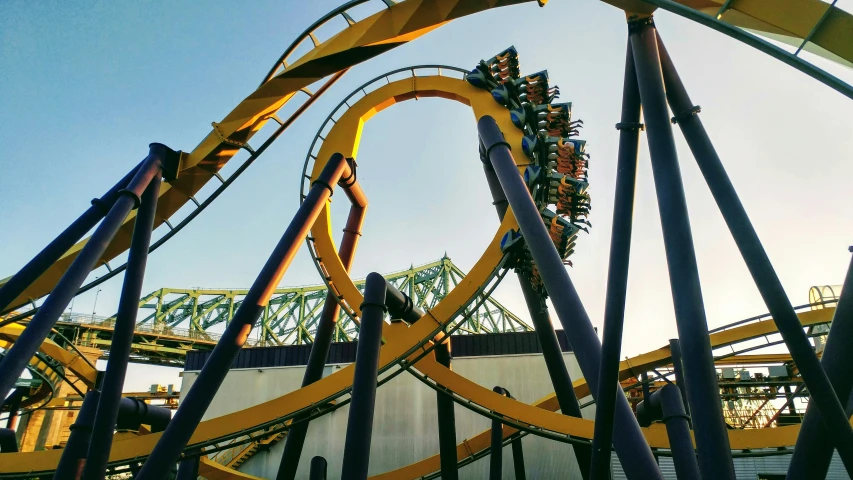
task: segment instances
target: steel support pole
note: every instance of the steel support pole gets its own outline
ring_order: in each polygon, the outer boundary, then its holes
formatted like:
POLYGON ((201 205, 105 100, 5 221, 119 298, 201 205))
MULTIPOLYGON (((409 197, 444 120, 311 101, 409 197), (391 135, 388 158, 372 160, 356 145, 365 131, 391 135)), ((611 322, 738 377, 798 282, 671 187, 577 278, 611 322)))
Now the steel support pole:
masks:
MULTIPOLYGON (((543 297, 534 289, 530 280, 526 275, 520 272, 516 273, 543 355, 546 365, 562 414, 578 418, 582 418, 580 406, 569 373, 562 355, 562 351, 549 315, 547 305, 543 297)), ((494 169, 485 154, 484 147, 480 144, 480 156, 491 195, 500 221, 502 221, 508 207, 508 203, 494 169)), ((583 479, 589 478, 591 453, 590 446, 574 444, 572 446, 583 479)))
MULTIPOLYGON (((509 148, 495 120, 489 116, 483 116, 478 123, 478 131, 507 199, 514 212, 526 244, 531 253, 546 287, 550 293, 558 317, 568 337, 585 378, 589 381, 591 392, 598 392, 598 378, 601 356, 601 345, 575 288, 565 269, 534 202, 518 171, 509 148)), ((649 447, 624 396, 620 396, 616 399, 614 445, 620 460, 629 479, 663 479, 649 447)))
POLYGON ((619 142, 613 216, 605 306, 602 342, 601 367, 599 371, 590 479, 609 480, 611 476, 610 462, 613 437, 614 410, 617 395, 622 395, 618 375, 623 329, 630 253, 639 140, 641 106, 631 45, 629 40, 627 47, 623 88, 622 110, 619 125, 619 142))
MULTIPOLYGON (((492 419, 491 426, 490 464, 489 477, 490 480, 502 480, 502 465, 503 461, 502 457, 503 441, 503 425, 501 421, 496 419, 492 419)), ((504 389, 499 386, 493 387, 493 392, 504 396, 504 389)))
POLYGON ((127 186, 119 192, 119 197, 55 287, 0 363, 0 392, 6 392, 10 390, 49 333, 80 287, 103 254, 131 210, 138 205, 140 197, 153 177, 160 174, 166 157, 174 152, 164 145, 155 143, 150 145, 149 154, 136 174, 127 186))
POLYGON ((520 437, 516 437, 511 442, 513 457, 515 480, 526 480, 526 475, 522 442, 520 437))
POLYGON ((734 480, 735 476, 728 436, 719 399, 716 370, 714 365, 687 207, 668 110, 657 45, 656 29, 650 18, 629 23, 630 33, 652 164, 678 332, 681 341, 685 374, 688 379, 687 390, 699 457, 700 469, 704 478, 719 480, 734 480))
MULTIPOLYGON (((102 197, 92 200, 92 205, 78 218, 62 232, 0 288, 0 314, 5 313, 10 304, 28 287, 90 230, 104 217, 119 196, 119 191, 125 187, 133 178, 143 163, 137 165, 106 193, 102 197)), ((10 311, 19 305, 11 305, 10 311)))
MULTIPOLYGON (((510 442, 513 455, 514 479, 517 480, 526 480, 526 474, 524 462, 522 440, 519 435, 515 435, 510 442)), ((508 390, 503 389, 503 394, 509 398, 514 398, 508 390)))
POLYGON ((175 464, 228 373, 233 362, 280 281, 321 210, 331 195, 334 186, 342 177, 347 178, 351 173, 351 169, 344 157, 337 153, 332 155, 319 177, 313 184, 308 194, 273 251, 214 349, 199 373, 195 382, 180 405, 174 416, 137 476, 137 479, 159 480, 165 477, 175 464))
POLYGON ((688 416, 690 415, 689 406, 687 400, 686 380, 684 375, 680 343, 678 339, 670 339, 669 341, 674 373, 676 384, 680 391, 682 396, 683 405, 688 416))
MULTIPOLYGON (((799 397, 806 384, 804 383, 799 383, 793 392, 789 392, 784 395, 786 401, 779 407, 777 411, 765 424, 762 428, 767 428, 775 422, 777 421, 783 410, 788 409, 795 400, 798 395, 799 397)), ((806 396, 807 392, 801 395, 806 396)))
POLYGON ((94 422, 99 400, 100 393, 95 390, 87 393, 74 424, 70 428, 70 434, 53 477, 56 480, 79 479, 82 474, 83 465, 90 442, 92 427, 94 422))
POLYGON ((116 429, 138 429, 140 424, 150 425, 152 433, 160 432, 165 430, 171 420, 171 411, 165 407, 148 404, 142 400, 132 398, 124 397, 120 399, 116 425, 116 429))
MULTIPOLYGON (((529 277, 519 271, 517 275, 540 346, 558 403, 562 414, 578 418, 583 418, 579 402, 575 393, 571 378, 562 355, 562 351, 552 323, 545 300, 534 288, 529 277)), ((592 450, 588 445, 572 444, 582 479, 590 478, 590 465, 592 454, 592 450)))
POLYGON ((644 372, 640 374, 641 388, 643 395, 643 399, 648 400, 650 396, 650 392, 648 374, 644 372))
POLYGON ((323 456, 314 456, 311 461, 309 476, 309 480, 326 480, 327 476, 327 463, 323 456))
POLYGON ((20 409, 20 403, 25 395, 26 389, 23 387, 18 387, 6 400, 6 404, 8 405, 9 415, 7 419, 6 427, 15 431, 17 427, 18 413, 20 409))
MULTIPOLYGON (((836 395, 829 377, 822 367, 812 347, 752 224, 698 115, 698 108, 693 105, 671 59, 660 41, 656 38, 661 54, 661 63, 668 101, 676 115, 676 119, 747 266, 759 291, 807 386, 814 402, 827 426, 826 433, 839 449, 839 453, 848 471, 853 472, 853 431, 846 416, 841 399, 846 400, 846 396, 836 395)), ((694 411, 694 422, 698 419, 698 413, 694 411)))
POLYGON ((350 407, 348 417, 341 479, 346 480, 366 480, 368 474, 377 382, 379 358, 386 305, 387 281, 379 274, 375 272, 367 275, 364 292, 364 301, 361 305, 362 315, 356 354, 355 367, 350 407))
MULTIPOLYGON (((830 329, 826 344, 822 353, 821 364, 829 377, 835 390, 839 397, 849 399, 853 388, 853 378, 850 374, 849 367, 853 362, 853 351, 850 347, 853 342, 853 260, 851 260, 830 329)), ((827 430, 822 412, 810 403, 807 409, 802 423, 788 471, 787 479, 808 478, 825 478, 831 461, 834 444, 831 437, 826 434, 827 430)))
POLYGON ((685 410, 681 394, 676 386, 669 384, 664 386, 651 396, 659 404, 662 411, 662 420, 666 427, 676 471, 676 475, 679 480, 702 480, 690 433, 689 418, 685 410))
POLYGON ((9 428, 0 428, 0 453, 15 453, 18 451, 18 447, 16 434, 14 430, 9 428))
MULTIPOLYGON (((436 392, 440 454, 441 476, 442 480, 458 480, 457 464, 458 460, 457 450, 455 412, 454 402, 450 395, 440 391, 436 392)), ((450 337, 444 342, 438 343, 435 348, 435 357, 437 362, 447 368, 451 369, 450 337)))
MULTIPOLYGON (((519 273, 519 281, 537 337, 543 352, 543 355, 562 414, 578 418, 582 418, 580 407, 569 373, 562 355, 562 351, 549 315, 546 302, 539 293, 535 291, 531 283, 530 278, 523 274, 519 273)), ((573 445, 583 477, 588 478, 591 452, 589 447, 581 445, 573 445)))
MULTIPOLYGON (((789 415, 796 415, 797 413, 796 408, 793 401, 787 404, 788 412, 789 415)), ((790 397, 792 396, 792 392, 790 386, 791 385, 786 385, 782 388, 785 392, 786 397, 790 397)))
POLYGON ((192 458, 186 459, 178 463, 178 469, 176 477, 176 480, 197 480, 199 472, 200 457, 197 456, 192 458))
POLYGON ((98 406, 82 478, 90 480, 99 480, 104 478, 108 462, 121 401, 134 333, 143 282, 161 182, 159 175, 155 175, 144 192, 134 226, 128 260, 118 307, 108 361, 104 377, 98 406))
MULTIPOLYGON (((335 331, 340 309, 338 301, 331 290, 326 297, 303 378, 302 388, 321 379, 335 331)), ((366 211, 367 201, 359 183, 354 183, 346 190, 352 203, 339 250, 339 255, 345 269, 348 273, 353 261, 366 211)), ((309 421, 296 418, 301 421, 288 431, 276 480, 291 480, 295 478, 308 429, 309 421)))

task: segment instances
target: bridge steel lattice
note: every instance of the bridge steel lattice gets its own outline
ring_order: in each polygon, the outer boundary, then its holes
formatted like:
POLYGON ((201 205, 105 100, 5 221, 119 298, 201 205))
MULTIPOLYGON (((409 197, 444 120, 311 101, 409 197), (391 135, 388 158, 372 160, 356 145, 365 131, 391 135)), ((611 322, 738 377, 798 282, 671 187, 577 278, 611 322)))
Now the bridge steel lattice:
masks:
MULTIPOLYGON (((134 361, 147 363, 182 364, 186 352, 193 349, 207 350, 213 347, 248 293, 248 289, 187 289, 161 288, 146 295, 139 301, 140 315, 134 330, 135 338, 132 349, 134 361)), ((248 341, 253 346, 293 345, 312 343, 326 301, 328 289, 325 285, 279 288, 273 293, 248 341)), ((386 279, 412 299, 419 308, 431 310, 466 274, 446 256, 439 260, 386 275, 386 279)), ((459 334, 497 333, 531 331, 532 327, 493 298, 489 297, 475 309, 456 319, 459 334)), ((90 315, 64 314, 56 328, 80 345, 109 349, 116 317, 98 318, 90 315)), ((358 323, 342 309, 336 323, 333 342, 352 341, 358 338, 358 323)), ((364 286, 364 279, 355 283, 361 292, 364 286)))

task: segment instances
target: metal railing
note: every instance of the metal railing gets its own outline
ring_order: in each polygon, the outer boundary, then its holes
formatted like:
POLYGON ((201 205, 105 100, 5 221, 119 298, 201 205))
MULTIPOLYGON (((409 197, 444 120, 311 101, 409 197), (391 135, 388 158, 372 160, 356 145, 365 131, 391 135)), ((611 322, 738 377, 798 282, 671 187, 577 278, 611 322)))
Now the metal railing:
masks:
MULTIPOLYGON (((221 338, 221 334, 209 333, 204 331, 171 327, 163 323, 152 323, 150 324, 136 324, 134 327, 134 333, 141 333, 182 338, 197 341, 201 341, 215 343, 221 338)), ((74 324, 86 327, 96 328, 113 329, 116 321, 116 317, 105 317, 93 315, 74 313, 63 313, 58 322, 68 324, 74 324)))
MULTIPOLYGON (((325 137, 340 118, 356 102, 385 85, 390 84, 393 76, 395 81, 405 78, 410 78, 414 80, 418 77, 417 72, 430 72, 420 77, 440 76, 465 79, 469 72, 464 69, 447 65, 428 64, 400 68, 380 75, 366 82, 355 89, 340 102, 327 117, 317 132, 308 150, 302 171, 300 190, 300 204, 304 201, 310 188, 311 175, 308 174, 309 169, 316 160, 325 137), (408 77, 397 78, 398 74, 408 71, 408 77), (380 84, 371 90, 367 90, 376 84, 380 84), (454 72, 450 76, 448 72, 454 72)), ((325 267, 316 249, 313 236, 309 235, 306 241, 311 256, 318 272, 329 290, 341 306, 341 310, 352 319, 358 318, 354 310, 342 296, 330 279, 325 267)))
MULTIPOLYGON (((725 325, 724 326, 709 330, 710 334, 721 332, 732 328, 751 323, 758 323, 764 321, 772 320, 772 316, 769 312, 764 314, 752 317, 736 322, 725 325)), ((837 304, 837 299, 826 300, 826 301, 810 303, 793 307, 796 312, 801 312, 807 310, 813 310, 837 304)))

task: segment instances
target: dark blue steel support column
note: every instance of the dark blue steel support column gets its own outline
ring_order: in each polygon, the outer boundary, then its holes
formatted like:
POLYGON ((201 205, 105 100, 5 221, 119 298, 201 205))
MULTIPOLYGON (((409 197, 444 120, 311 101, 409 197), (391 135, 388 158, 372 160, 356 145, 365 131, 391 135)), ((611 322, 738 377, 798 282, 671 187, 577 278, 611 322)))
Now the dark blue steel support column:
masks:
MULTIPOLYGON (((511 153, 495 120, 489 116, 483 116, 478 123, 478 131, 508 201, 516 216, 525 242, 533 257, 545 286, 550 293, 557 315, 568 337, 585 378, 589 381, 591 391, 597 395, 599 370, 601 358, 601 346, 580 298, 567 273, 531 196, 519 173, 511 153)), ((624 396, 618 396, 615 413, 614 434, 614 445, 628 479, 663 479, 650 449, 624 396)))
POLYGON ((14 430, 9 428, 0 428, 0 453, 14 453, 18 451, 18 447, 16 434, 14 430))
MULTIPOLYGON (((580 406, 574 390, 571 378, 562 355, 562 351, 549 315, 548 308, 544 298, 534 289, 530 279, 524 273, 516 272, 543 355, 546 365, 562 414, 582 418, 580 406)), ((482 143, 480 149, 480 155, 490 192, 500 221, 503 221, 508 205, 506 198, 491 163, 486 156, 482 143)), ((585 445, 572 444, 582 479, 587 479, 590 471, 591 449, 585 445)))
POLYGON ((648 425, 653 420, 662 420, 665 424, 678 480, 702 480, 690 433, 689 418, 686 413, 680 391, 675 385, 667 384, 652 394, 637 406, 637 415, 643 425, 648 425))
POLYGON ((106 193, 101 198, 91 200, 92 205, 77 219, 62 232, 0 288, 0 314, 18 307, 20 305, 10 305, 15 299, 92 228, 104 217, 119 196, 119 191, 124 188, 135 175, 142 164, 140 163, 106 193))
POLYGON ((100 394, 96 391, 91 391, 87 393, 74 424, 70 428, 70 434, 53 477, 56 480, 78 479, 82 473, 83 465, 90 441, 91 433, 94 422, 100 394))
POLYGON ((171 410, 161 406, 150 405, 141 400, 133 398, 124 397, 120 399, 116 427, 118 429, 122 429, 137 430, 142 423, 150 426, 152 433, 163 432, 168 425, 171 419, 171 410))
POLYGON ((116 426, 133 338, 143 282, 161 182, 159 175, 154 175, 142 196, 142 202, 135 221, 128 258, 128 265, 124 278, 109 355, 87 456, 82 479, 99 480, 104 478, 112 445, 113 434, 116 426))
MULTIPOLYGON (((520 436, 516 434, 511 441, 511 446, 513 455, 514 477, 515 480, 526 480, 526 474, 524 461, 522 440, 520 436)), ((503 393, 509 398, 514 398, 508 390, 503 389, 503 393)))
POLYGON ((520 437, 516 436, 511 442, 512 451, 513 455, 514 475, 515 480, 526 480, 526 475, 522 442, 520 437))
POLYGON ((199 469, 200 457, 197 456, 192 458, 186 459, 179 462, 176 480, 197 480, 199 469))
MULTIPOLYGON (((490 480, 501 480, 502 474, 503 423, 493 418, 491 430, 490 463, 490 480)), ((515 435, 510 442, 513 455, 513 468, 515 480, 525 480, 526 476, 523 453, 523 447, 519 436, 515 435)), ((494 392, 509 398, 514 398, 509 391, 502 387, 498 386, 492 388, 494 392)))
MULTIPOLYGON (((656 38, 661 54, 661 63, 668 99, 678 123, 737 245, 763 299, 798 368, 815 404, 827 426, 826 433, 838 448, 841 457, 848 471, 853 472, 853 433, 841 401, 848 398, 843 395, 836 395, 829 377, 822 367, 812 347, 752 224, 698 115, 699 108, 693 105, 668 53, 661 42, 656 38)), ((693 410, 694 424, 700 419, 699 413, 693 410)), ((694 379, 688 371, 688 389, 694 379)), ((700 463, 702 451, 700 446, 700 463)))
POLYGON ((267 261, 200 372, 194 384, 180 405, 174 416, 136 478, 140 479, 159 480, 165 477, 175 464, 221 385, 233 362, 291 262, 301 244, 332 192, 334 186, 340 179, 349 177, 351 169, 344 157, 336 152, 331 158, 319 177, 312 185, 311 189, 267 261))
POLYGON ((6 424, 6 428, 14 430, 17 428, 18 411, 20 410, 20 404, 28 389, 25 387, 18 387, 6 400, 5 405, 8 405, 9 415, 6 424))
POLYGON ((671 383, 661 388, 658 393, 663 414, 662 419, 666 427, 672 454, 678 480, 702 480, 690 430, 689 417, 686 413, 680 391, 671 383))
POLYGON ((688 416, 690 415, 689 406, 687 400, 686 380, 684 375, 680 343, 678 339, 670 339, 669 341, 674 373, 676 384, 680 391, 682 396, 683 405, 688 416))
MULTIPOLYGON (((448 393, 436 392, 441 471, 441 479, 446 480, 458 480, 457 466, 458 458, 456 446, 456 434, 455 409, 453 400, 448 393)), ((434 351, 437 362, 447 368, 451 369, 451 361, 450 340, 448 337, 445 342, 437 344, 434 351)))
POLYGON ((346 480, 367 480, 368 473, 378 372, 378 368, 384 318, 386 312, 387 282, 379 273, 372 273, 367 276, 364 291, 364 301, 361 305, 362 315, 357 346, 353 384, 347 427, 341 479, 346 480))
POLYGON ((641 387, 643 395, 643 399, 646 400, 650 397, 650 392, 648 374, 644 372, 640 374, 641 387))
MULTIPOLYGON (((853 343, 853 261, 851 261, 843 284, 841 296, 838 302, 821 360, 821 364, 829 377, 835 390, 839 397, 850 399, 853 388, 853 375, 851 375, 849 366, 853 363, 853 351, 850 347, 853 343)), ((830 464, 834 445, 831 437, 826 434, 827 430, 822 412, 810 403, 801 426, 787 475, 787 479, 810 478, 825 478, 830 464)), ((849 249, 853 253, 853 246, 849 249)))
MULTIPOLYGON (((301 387, 309 385, 321 379, 335 331, 340 310, 340 305, 333 293, 329 292, 326 298, 309 356, 301 387)), ((360 237, 367 204, 365 196, 359 184, 353 179, 346 191, 352 203, 339 250, 339 256, 345 269, 349 272, 360 237)), ((309 425, 308 419, 297 418, 298 423, 288 431, 276 480, 291 480, 295 478, 309 425)))
POLYGON ((80 287, 103 254, 131 210, 139 204, 141 195, 154 176, 160 174, 167 157, 176 153, 164 145, 154 143, 150 145, 150 151, 139 170, 128 185, 119 192, 119 196, 103 220, 22 333, 0 363, 0 392, 6 392, 10 390, 49 333, 80 287))
POLYGON ((699 456, 700 469, 704 478, 718 480, 734 480, 735 476, 728 436, 719 399, 719 391, 710 342, 687 207, 667 105, 657 45, 656 31, 651 18, 630 22, 630 33, 650 152, 663 234, 676 320, 683 353, 684 370, 688 379, 687 388, 699 456))
POLYGON ((626 57, 621 118, 616 127, 620 131, 613 216, 602 342, 601 367, 599 371, 593 446, 591 478, 595 480, 609 480, 611 476, 610 462, 613 437, 614 410, 617 395, 622 395, 618 375, 623 328, 631 241, 639 139, 641 106, 631 45, 629 40, 626 57))
MULTIPOLYGON (((502 460, 503 438, 503 425, 500 420, 492 419, 491 430, 490 461, 489 480, 502 480, 502 460)), ((499 386, 493 387, 493 392, 503 396, 505 390, 499 386)))
POLYGON ((324 457, 320 456, 314 456, 311 461, 309 476, 309 480, 326 480, 327 476, 327 463, 324 457))

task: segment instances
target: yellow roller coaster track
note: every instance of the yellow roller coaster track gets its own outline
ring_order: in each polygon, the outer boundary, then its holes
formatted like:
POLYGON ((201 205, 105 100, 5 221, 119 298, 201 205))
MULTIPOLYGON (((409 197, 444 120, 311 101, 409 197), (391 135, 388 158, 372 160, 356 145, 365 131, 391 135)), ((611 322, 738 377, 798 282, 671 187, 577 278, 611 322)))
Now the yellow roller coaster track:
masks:
MULTIPOLYGON (((414 39, 454 19, 496 7, 525 2, 513 0, 405 0, 356 23, 345 15, 350 25, 291 64, 283 56, 260 87, 228 114, 183 161, 179 178, 161 188, 156 225, 160 225, 187 202, 240 150, 282 107, 304 88, 333 74, 333 79, 350 67, 414 39)), ((531 406, 496 394, 437 364, 431 354, 431 338, 449 326, 451 320, 475 300, 484 296, 503 268, 504 257, 499 244, 504 232, 518 227, 512 212, 508 211, 496 234, 467 276, 434 308, 411 327, 399 322, 387 327, 379 361, 381 372, 400 364, 436 388, 446 389, 472 407, 509 419, 507 423, 541 435, 591 439, 593 422, 554 413, 558 406, 552 394, 531 406)), ((683 11, 710 13, 732 24, 772 35, 809 40, 834 58, 853 63, 853 16, 817 0, 786 0, 783 5, 769 0, 684 0, 678 3, 667 0, 604 0, 632 14, 650 14, 657 6, 690 17, 683 11)), ((447 98, 469 105, 477 118, 487 114, 497 118, 511 145, 519 145, 522 136, 487 92, 474 88, 462 80, 441 76, 428 76, 391 83, 366 95, 341 116, 322 144, 311 177, 315 178, 333 151, 355 157, 363 124, 382 109, 415 96, 447 98)), ((347 395, 354 379, 352 365, 309 386, 257 406, 200 423, 189 444, 196 447, 253 434, 310 410, 314 405, 347 395)), ((332 289, 348 309, 358 316, 362 298, 340 261, 332 241, 328 204, 312 229, 312 244, 332 289)), ((739 430, 728 433, 733 449, 784 447, 793 445, 800 427, 792 426, 772 430, 739 430)), ((56 467, 60 451, 43 451, 7 455, 0 466, 0 476, 7 477, 50 471, 56 467)), ((109 462, 119 466, 145 459, 161 434, 116 439, 109 462)), ((70 250, 13 303, 21 303, 37 299, 49 292, 85 244, 85 240, 70 250)), ((766 320, 740 326, 710 335, 714 349, 776 332, 774 322, 766 320)), ((670 356, 667 347, 622 362, 620 372, 625 379, 635 372, 668 364, 670 356)), ((381 475, 377 478, 416 478, 438 470, 438 456, 381 475)), ((105 263, 128 249, 133 218, 131 214, 101 260, 105 263)), ((41 351, 62 362, 90 381, 93 373, 76 364, 72 353, 46 343, 41 351)), ((460 460, 488 447, 488 433, 483 433, 457 447, 460 460)), ((827 308, 799 314, 803 326, 830 322, 834 309, 827 308)), ((667 435, 655 427, 642 430, 652 447, 668 448, 667 435)), ((211 469, 211 478, 252 478, 203 461, 202 469, 211 469)), ((574 382, 578 397, 590 393, 584 379, 574 382)), ((790 58, 773 55, 790 64, 790 58)))
MULTIPOLYGON (((401 323, 391 325, 385 332, 386 344, 381 351, 380 365, 384 370, 400 363, 412 367, 442 388, 451 391, 469 407, 502 416, 539 433, 587 439, 592 438, 592 422, 553 413, 558 407, 553 394, 532 406, 498 395, 437 364, 431 355, 423 356, 431 347, 430 339, 449 325, 450 320, 474 299, 482 295, 502 265, 504 256, 498 245, 504 232, 517 226, 510 210, 481 258, 458 286, 420 321, 409 328, 401 323)), ((381 110, 402 101, 430 96, 455 100, 471 106, 476 115, 499 114, 503 110, 486 91, 477 89, 460 79, 436 75, 392 82, 371 92, 353 105, 337 120, 334 128, 328 133, 317 158, 325 158, 325 152, 339 151, 356 156, 359 137, 365 122, 381 110)), ((308 387, 248 409, 201 423, 190 441, 195 445, 211 444, 221 439, 239 436, 236 432, 259 430, 268 425, 279 424, 316 404, 346 395, 352 383, 353 367, 348 367, 308 387)), ((325 259, 322 265, 343 302, 357 314, 362 297, 343 267, 332 242, 329 212, 327 207, 312 231, 313 245, 319 258, 325 259)), ((759 430, 732 431, 731 446, 736 449, 792 446, 799 427, 785 427, 770 434, 759 430)), ((159 437, 159 433, 116 441, 110 462, 117 465, 145 457, 159 437)), ((715 348, 774 333, 773 321, 765 320, 714 334, 711 338, 715 348)), ((0 467, 0 474, 31 472, 34 465, 49 469, 58 459, 58 451, 19 453, 0 467)), ((622 378, 633 376, 634 372, 666 365, 670 359, 667 347, 622 362, 622 378)), ((433 457, 396 471, 383 474, 380 478, 415 478, 437 470, 438 457, 433 457)), ((459 445, 460 461, 489 447, 488 431, 459 445)), ((835 309, 822 309, 800 314, 804 326, 829 322, 835 309)), ((669 445, 665 434, 653 427, 643 431, 653 447, 665 448, 669 445)), ((510 126, 508 115, 500 115, 509 143, 520 142, 520 132, 510 126)), ((582 379, 574 383, 578 396, 588 395, 587 383, 582 379)), ((314 176, 322 169, 324 161, 314 163, 314 176)), ((515 431, 507 428, 505 435, 511 435, 515 431)))
MULTIPOLYGON (((82 356, 63 347, 51 340, 45 340, 39 350, 40 355, 33 358, 30 362, 30 370, 35 372, 37 376, 46 380, 36 387, 30 390, 21 406, 30 409, 35 409, 47 405, 55 394, 54 386, 63 380, 61 372, 57 371, 57 366, 63 370, 73 372, 77 378, 76 382, 81 389, 94 388, 97 372, 94 366, 82 356), (52 360, 54 364, 49 364, 47 359, 52 360)), ((24 329, 23 325, 12 324, 0 327, 0 348, 8 350, 24 329)))
MULTIPOLYGON (((195 196, 224 166, 270 120, 278 121, 277 112, 301 90, 313 96, 321 92, 307 92, 306 87, 334 75, 343 73, 351 67, 419 37, 455 19, 497 7, 532 2, 532 0, 405 0, 356 23, 346 13, 346 7, 363 3, 368 0, 356 0, 327 15, 298 39, 276 63, 261 85, 220 122, 214 122, 212 131, 182 161, 179 179, 161 186, 155 223, 156 229, 187 203, 195 201, 195 196), (317 42, 312 32, 337 15, 345 15, 350 26, 322 43, 317 42), (296 61, 288 63, 288 55, 309 38, 316 46, 296 61)), ((602 0, 627 12, 649 14, 660 7, 704 24, 711 14, 726 22, 717 23, 745 28, 788 41, 809 39, 807 50, 813 45, 817 53, 844 64, 853 65, 853 15, 819 0, 738 0, 734 1, 712 0, 602 0)), ((71 249, 11 304, 16 305, 29 303, 48 294, 88 240, 83 240, 71 249)), ((105 264, 128 249, 134 217, 132 212, 98 263, 105 264)), ((777 49, 765 51, 791 65, 791 55, 777 49)), ((849 96, 853 95, 850 85, 829 84, 849 96)), ((735 37, 749 44, 749 35, 744 32, 735 37)), ((812 74, 804 64, 797 67, 812 74)), ((740 30, 723 32, 733 36, 740 30)), ((0 287, 8 280, 0 280, 0 287)))

